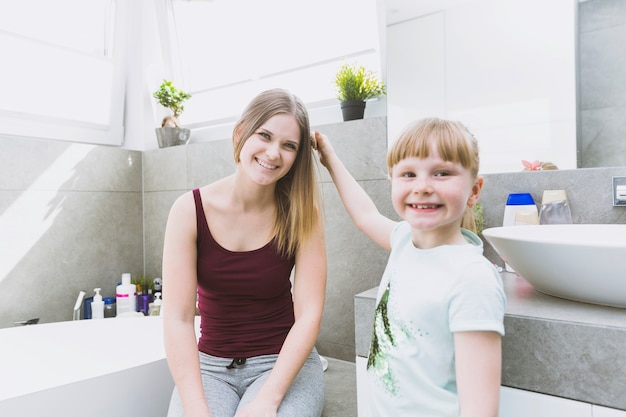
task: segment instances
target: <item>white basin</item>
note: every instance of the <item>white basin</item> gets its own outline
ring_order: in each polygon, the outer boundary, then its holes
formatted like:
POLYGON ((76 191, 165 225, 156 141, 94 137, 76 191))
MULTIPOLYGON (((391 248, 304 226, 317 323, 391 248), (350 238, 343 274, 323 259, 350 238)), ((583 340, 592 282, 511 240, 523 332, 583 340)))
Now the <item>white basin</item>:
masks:
POLYGON ((531 284, 538 291, 553 296, 572 300, 617 307, 626 308, 626 224, 561 224, 559 225, 537 225, 487 228, 481 233, 504 261, 509 263, 514 270, 531 284))

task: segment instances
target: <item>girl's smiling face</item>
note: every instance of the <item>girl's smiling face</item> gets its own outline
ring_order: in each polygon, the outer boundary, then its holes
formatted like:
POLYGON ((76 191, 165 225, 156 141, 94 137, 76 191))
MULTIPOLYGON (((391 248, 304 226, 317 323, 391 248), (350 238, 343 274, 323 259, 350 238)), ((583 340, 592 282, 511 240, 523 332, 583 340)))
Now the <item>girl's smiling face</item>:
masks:
POLYGON ((239 165, 253 181, 263 185, 274 184, 288 173, 296 159, 300 143, 300 129, 296 120, 292 115, 281 113, 272 117, 260 126, 254 132, 246 141, 241 149, 239 165))
POLYGON ((471 172, 460 163, 442 160, 437 150, 433 145, 426 158, 410 157, 401 160, 391 169, 392 199, 393 207, 399 216, 411 225, 416 243, 416 234, 420 236, 419 242, 426 235, 432 236, 436 240, 428 240, 433 244, 459 243, 461 221, 467 206, 472 205, 477 201, 482 185, 482 178, 474 178, 471 172))

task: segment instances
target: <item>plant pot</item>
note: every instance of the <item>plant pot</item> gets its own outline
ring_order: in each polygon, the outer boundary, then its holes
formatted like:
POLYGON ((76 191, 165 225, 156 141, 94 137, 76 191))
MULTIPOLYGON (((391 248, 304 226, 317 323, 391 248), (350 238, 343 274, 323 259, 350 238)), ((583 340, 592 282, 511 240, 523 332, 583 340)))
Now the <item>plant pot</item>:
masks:
POLYGON ((340 103, 341 108, 344 121, 363 119, 366 103, 365 101, 357 100, 351 100, 349 101, 345 101, 340 103))
POLYGON ((163 127, 155 129, 157 136, 158 144, 160 148, 187 144, 190 138, 190 129, 173 127, 163 127))

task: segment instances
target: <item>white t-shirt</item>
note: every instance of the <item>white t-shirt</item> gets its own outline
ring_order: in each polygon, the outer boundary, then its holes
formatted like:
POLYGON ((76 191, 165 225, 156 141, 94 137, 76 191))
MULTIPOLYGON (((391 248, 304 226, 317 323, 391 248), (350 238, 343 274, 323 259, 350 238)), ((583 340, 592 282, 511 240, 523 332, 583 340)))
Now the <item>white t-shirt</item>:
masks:
POLYGON ((467 245, 446 245, 424 250, 416 248, 412 243, 410 224, 401 221, 392 233, 391 242, 392 250, 378 291, 373 336, 368 360, 367 373, 370 386, 370 409, 373 416, 457 417, 459 413, 455 371, 453 333, 460 331, 495 331, 504 336, 503 322, 506 300, 499 272, 483 255, 482 241, 472 232, 462 229, 467 245))

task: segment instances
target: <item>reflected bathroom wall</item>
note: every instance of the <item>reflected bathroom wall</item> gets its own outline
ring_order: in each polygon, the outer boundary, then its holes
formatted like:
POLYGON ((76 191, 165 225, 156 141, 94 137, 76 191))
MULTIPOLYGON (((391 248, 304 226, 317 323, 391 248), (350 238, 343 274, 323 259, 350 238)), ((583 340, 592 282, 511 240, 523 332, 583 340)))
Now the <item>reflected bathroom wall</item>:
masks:
POLYGON ((626 58, 622 52, 626 31, 626 2, 619 0, 556 0, 548 2, 537 0, 425 0, 409 3, 398 0, 388 0, 388 114, 391 139, 410 120, 430 115, 457 118, 469 125, 481 142, 484 173, 522 171, 521 159, 552 161, 562 169, 593 167, 626 166, 626 125, 622 116, 626 107, 626 58))
POLYGON ((441 2, 439 11, 387 25, 387 68, 389 136, 392 141, 407 123, 420 118, 432 116, 457 119, 465 123, 477 137, 481 146, 481 168, 483 173, 520 171, 523 167, 521 160, 553 161, 562 169, 576 168, 575 0, 556 0, 548 2, 541 0, 475 0, 456 2, 441 2))
POLYGON ((579 3, 579 29, 580 109, 579 118, 581 167, 603 167, 626 166, 626 119, 624 115, 626 111, 626 56, 623 52, 626 35, 626 3, 622 0, 587 0, 579 3))

